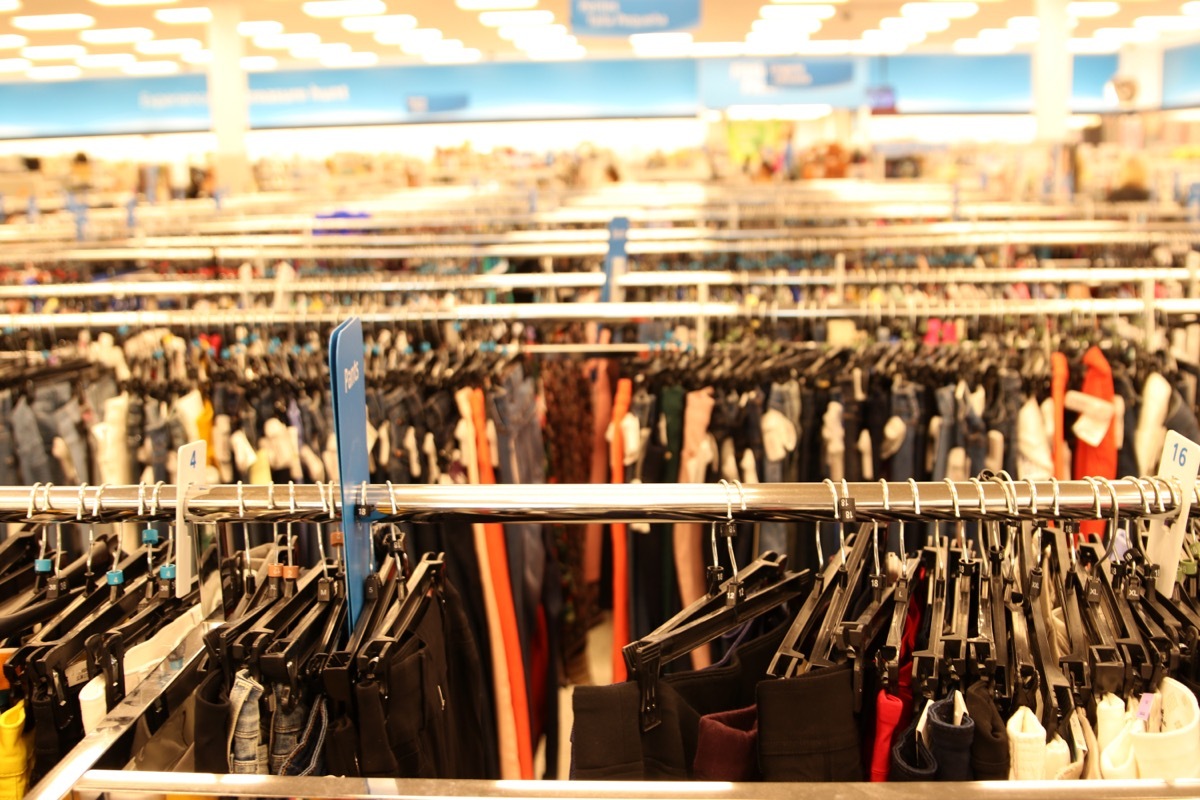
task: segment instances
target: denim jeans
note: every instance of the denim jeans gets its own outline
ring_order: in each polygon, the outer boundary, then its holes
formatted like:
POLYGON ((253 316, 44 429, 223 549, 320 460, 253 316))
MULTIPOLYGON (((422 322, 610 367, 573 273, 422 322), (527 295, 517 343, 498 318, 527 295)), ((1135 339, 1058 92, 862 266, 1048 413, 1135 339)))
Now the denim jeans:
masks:
MULTIPOLYGON (((782 383, 773 383, 768 397, 767 410, 779 413, 796 428, 797 448, 799 444, 799 432, 801 409, 799 382, 793 380, 782 383)), ((772 550, 776 552, 785 553, 788 549, 788 533, 795 525, 782 522, 763 522, 760 527, 760 550, 772 550)), ((788 462, 796 460, 797 452, 795 448, 780 459, 764 459, 761 468, 760 480, 766 483, 779 483, 785 481, 788 462)))
POLYGON ((323 775, 325 771, 324 762, 324 746, 329 722, 325 696, 317 697, 308 715, 295 747, 280 764, 277 774, 287 776, 323 775))
MULTIPOLYGON (((911 383, 898 380, 893 384, 891 402, 891 414, 904 422, 906 426, 905 434, 897 451, 890 460, 890 480, 897 483, 906 481, 917 476, 916 467, 918 457, 922 457, 917 448, 919 426, 923 424, 918 387, 911 383)), ((916 535, 915 526, 907 526, 912 529, 909 541, 899 542, 900 525, 889 526, 889 547, 895 548, 902 545, 905 550, 910 550, 917 546, 920 538, 916 535)))
POLYGON ((263 692, 263 686, 251 678, 247 670, 238 671, 229 696, 230 704, 231 728, 229 734, 229 768, 231 774, 268 774, 267 749, 261 742, 259 702, 263 692))
POLYGON ((8 486, 19 485, 23 482, 18 473, 18 469, 13 429, 11 428, 13 407, 11 393, 6 390, 0 393, 0 484, 8 486))
POLYGON ((49 447, 41 435, 37 416, 27 399, 22 397, 12 412, 11 419, 22 484, 29 485, 39 482, 63 483, 61 466, 49 454, 49 447))
POLYGON ((145 436, 149 440, 151 449, 151 467, 155 481, 169 481, 169 458, 171 439, 167 418, 160 403, 156 402, 149 402, 145 408, 145 436))
MULTIPOLYGON (((536 390, 533 380, 525 377, 521 368, 517 366, 509 372, 500 386, 488 393, 489 416, 495 425, 499 455, 500 482, 511 484, 540 484, 545 482, 544 451, 536 404, 536 390)), ((536 523, 505 524, 509 566, 514 585, 521 586, 521 591, 513 591, 523 655, 529 664, 529 648, 536 610, 542 593, 546 557, 541 525, 536 523)))
POLYGON ((285 712, 278 701, 284 687, 280 685, 275 689, 276 707, 272 718, 269 753, 270 774, 280 775, 287 760, 297 748, 309 714, 308 704, 299 700, 289 712, 285 712))
POLYGON ((961 444, 959 439, 957 405, 954 385, 939 387, 936 392, 937 413, 942 419, 932 477, 933 481, 941 481, 947 478, 949 454, 951 449, 961 444))
MULTIPOLYGON (((1004 441, 1003 469, 1015 478, 1017 474, 1018 454, 1017 419, 1022 401, 1021 377, 1017 372, 1010 370, 1003 370, 1000 375, 998 390, 993 403, 985 412, 985 420, 989 429, 999 432, 1004 441)), ((972 469, 976 474, 980 470, 973 465, 972 469)))
MULTIPOLYGON (((657 402, 655 396, 643 389, 639 389, 634 395, 631 402, 630 412, 638 422, 640 436, 636 461, 627 464, 625 468, 625 482, 642 481, 643 477, 642 469, 646 452, 646 447, 653 432, 656 419, 656 408, 657 402)), ((630 454, 626 453, 627 459, 630 454)))
POLYGON ((988 447, 987 427, 983 420, 971 406, 969 400, 963 398, 959 405, 958 412, 959 416, 958 429, 962 439, 961 443, 966 451, 969 462, 969 475, 975 475, 984 470, 988 447))

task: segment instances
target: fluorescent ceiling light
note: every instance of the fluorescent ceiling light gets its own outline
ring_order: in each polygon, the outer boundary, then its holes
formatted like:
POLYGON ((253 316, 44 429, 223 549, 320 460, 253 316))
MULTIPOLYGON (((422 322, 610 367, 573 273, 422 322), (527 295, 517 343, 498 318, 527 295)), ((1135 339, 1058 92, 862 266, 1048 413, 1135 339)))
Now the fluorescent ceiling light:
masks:
POLYGON ((951 24, 948 18, 929 16, 927 17, 888 17, 881 20, 879 28, 885 31, 906 31, 941 32, 947 30, 951 24))
POLYGON ((161 60, 136 62, 127 65, 122 69, 126 74, 143 76, 152 75, 167 75, 177 73, 180 68, 178 63, 174 61, 161 60))
POLYGON ((1120 49, 1121 42, 1111 39, 1077 38, 1070 38, 1067 42, 1067 48, 1068 52, 1079 54, 1089 54, 1112 53, 1120 49))
POLYGON ((1156 41, 1159 35, 1158 31, 1151 29, 1123 28, 1098 28, 1093 33, 1093 38, 1110 40, 1125 43, 1148 43, 1156 41))
POLYGON ((95 25, 95 18, 86 14, 69 13, 69 14, 33 15, 18 16, 11 19, 12 26, 22 30, 33 31, 78 30, 90 28, 95 25))
POLYGON ((0 34, 0 49, 11 49, 23 47, 28 44, 28 38, 22 35, 16 34, 0 34))
POLYGON ((81 67, 69 65, 61 65, 59 66, 47 66, 33 67, 27 70, 25 74, 29 79, 42 81, 55 80, 68 80, 80 78, 82 73, 81 67))
POLYGON ((387 8, 383 0, 311 0, 303 4, 302 9, 309 16, 320 18, 330 18, 377 15, 386 13, 387 8))
POLYGON ((245 56, 240 59, 240 65, 243 70, 249 72, 257 72, 275 70, 278 66, 278 61, 275 57, 259 55, 260 56, 245 56))
POLYGON ((851 53, 853 49, 853 43, 848 40, 812 40, 799 43, 796 53, 807 55, 843 55, 851 53))
POLYGON ((693 44, 690 50, 690 55, 700 58, 713 57, 736 57, 744 54, 747 46, 742 42, 700 42, 693 44))
POLYGON ((764 48, 760 50, 755 50, 756 54, 773 53, 789 53, 794 51, 804 39, 803 35, 783 32, 752 32, 745 37, 747 45, 764 48))
POLYGON ((204 24, 212 21, 213 17, 211 9, 204 7, 160 9, 154 12, 155 19, 167 24, 204 24))
POLYGON ((353 52, 347 55, 331 56, 322 58, 320 62, 323 66, 333 68, 347 68, 372 66, 378 62, 378 55, 373 52, 353 52))
POLYGON ((557 61, 578 60, 584 58, 587 52, 583 46, 578 45, 567 47, 539 49, 531 50, 526 52, 527 57, 531 60, 538 61, 557 61))
POLYGON ((479 62, 482 58, 482 52, 476 48, 461 48, 454 51, 444 53, 436 52, 427 53, 422 56, 425 61, 430 63, 447 64, 459 64, 479 62))
POLYGON ((878 42, 886 44, 900 42, 907 44, 916 44, 925 40, 926 34, 920 30, 901 30, 887 31, 876 29, 870 29, 862 32, 861 39, 866 42, 878 42))
POLYGON ((166 5, 175 3, 177 0, 91 0, 94 4, 104 6, 133 6, 156 5, 166 5))
POLYGON ((253 37, 254 44, 261 49, 289 49, 302 46, 320 44, 320 35, 313 33, 293 33, 289 34, 272 34, 253 37))
POLYGON ((86 54, 86 48, 80 45, 50 45, 48 46, 30 46, 23 48, 20 52, 23 57, 33 60, 61 60, 76 59, 86 54))
POLYGON ((121 67, 136 62, 136 55, 125 53, 114 53, 112 54, 90 54, 79 57, 76 63, 80 66, 86 68, 114 68, 121 67))
POLYGON ((979 7, 975 2, 911 2, 904 4, 901 8, 901 15, 905 17, 919 17, 932 16, 950 19, 959 19, 968 18, 978 13, 979 7))
POLYGON ((1200 15, 1200 0, 1193 0, 1190 2, 1185 2, 1181 8, 1181 12, 1185 15, 1192 16, 1196 16, 1200 15))
POLYGON ((32 62, 27 59, 21 58, 8 58, 6 59, 0 59, 0 73, 6 73, 23 72, 32 67, 32 62))
POLYGON ((456 5, 461 9, 471 11, 508 10, 529 9, 537 7, 538 0, 456 0, 456 5))
POLYGON ((20 0, 0 0, 0 13, 16 11, 21 8, 20 0))
POLYGON ((1119 3, 1108 0, 1079 0, 1067 3, 1067 15, 1077 18, 1092 18, 1113 16, 1118 13, 1120 9, 1119 3))
POLYGON ((1200 30, 1200 17, 1190 16, 1143 16, 1135 19, 1133 23, 1135 28, 1167 32, 1168 31, 1185 31, 1200 30))
POLYGON ((1004 28, 986 28, 980 30, 975 37, 982 41, 991 41, 1014 44, 1027 44, 1036 42, 1039 36, 1036 30, 1004 28))
POLYGON ((515 26, 505 26, 497 29, 497 33, 502 39, 513 41, 529 36, 544 36, 549 37, 567 35, 567 28, 561 24, 553 24, 551 25, 525 26, 521 25, 515 26))
POLYGON ((198 65, 211 63, 212 59, 212 53, 208 50, 201 50, 197 51, 190 51, 180 55, 181 60, 189 64, 198 65))
POLYGON ((345 43, 319 43, 304 45, 290 49, 290 54, 293 58, 302 59, 316 59, 348 55, 353 52, 352 45, 345 43))
POLYGON ((135 51, 145 55, 173 55, 203 49, 203 44, 200 40, 193 38, 177 38, 175 39, 164 39, 141 42, 135 44, 135 51))
POLYGON ((253 37, 265 35, 278 34, 284 32, 284 26, 281 22, 275 21, 265 20, 263 21, 245 21, 238 24, 237 29, 240 35, 248 37, 253 37))
POLYGON ((416 28, 418 22, 414 16, 405 14, 352 17, 343 19, 341 24, 348 32, 363 33, 371 33, 383 30, 410 30, 416 28))
POLYGON ((953 45, 954 52, 962 54, 1001 54, 1011 52, 1014 48, 1014 43, 1010 40, 990 40, 975 38, 962 38, 955 41, 953 45))
POLYGON ((528 10, 526 11, 490 11, 481 13, 479 17, 480 22, 486 26, 493 27, 524 25, 547 25, 554 22, 554 15, 552 11, 546 10, 528 10))
POLYGON ((753 21, 751 28, 752 32, 765 33, 773 33, 777 35, 785 35, 793 33, 802 34, 810 34, 819 31, 823 25, 819 19, 798 17, 793 19, 781 20, 758 19, 753 21))
POLYGON ((538 36, 532 35, 513 40, 513 45, 520 49, 525 50, 552 47, 567 47, 577 45, 579 40, 573 35, 558 35, 538 36))
POLYGON ((373 37, 379 44, 399 45, 403 47, 411 47, 418 48, 430 46, 443 38, 442 32, 438 29, 428 28, 419 28, 414 30, 402 31, 379 31, 373 37))
POLYGON ((832 5, 819 3, 808 5, 764 5, 760 10, 760 18, 770 20, 789 20, 801 18, 830 19, 836 14, 836 8, 832 5))
POLYGON ((153 30, 142 27, 130 27, 128 28, 96 29, 80 31, 81 40, 90 44, 129 44, 154 39, 153 30))

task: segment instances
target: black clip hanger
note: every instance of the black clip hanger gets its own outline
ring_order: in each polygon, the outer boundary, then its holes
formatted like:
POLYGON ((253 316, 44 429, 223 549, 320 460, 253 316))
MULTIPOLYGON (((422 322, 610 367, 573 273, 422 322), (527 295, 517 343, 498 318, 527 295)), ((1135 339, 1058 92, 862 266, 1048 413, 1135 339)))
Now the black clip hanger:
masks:
POLYGON ((392 647, 398 644, 430 600, 430 596, 441 584, 445 564, 444 553, 427 553, 420 560, 407 583, 407 592, 403 598, 388 609, 377 628, 356 655, 356 666, 359 676, 372 679, 384 680, 383 668, 392 647))

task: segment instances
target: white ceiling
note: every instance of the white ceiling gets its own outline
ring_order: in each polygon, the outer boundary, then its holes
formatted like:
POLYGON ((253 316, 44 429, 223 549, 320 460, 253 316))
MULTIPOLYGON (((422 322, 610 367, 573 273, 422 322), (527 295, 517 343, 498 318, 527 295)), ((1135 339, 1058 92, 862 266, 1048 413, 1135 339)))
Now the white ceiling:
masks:
MULTIPOLYGON (((0 80, 115 75, 128 71, 197 72, 205 70, 196 55, 154 54, 155 44, 89 44, 82 30, 29 31, 17 28, 13 20, 23 15, 82 13, 94 18, 94 29, 138 27, 152 30, 154 40, 196 39, 207 48, 207 23, 169 24, 156 19, 156 10, 203 7, 204 0, 138 0, 139 6, 109 6, 121 0, 0 0, 0 23, 0 80), (23 50, 25 46, 80 45, 88 56, 115 55, 106 67, 104 59, 71 57, 43 58, 45 52, 23 50), (58 67, 30 73, 28 67, 58 67), (112 64, 122 58, 133 66, 112 64)), ((666 55, 734 55, 741 51, 778 54, 950 51, 958 40, 971 38, 990 51, 996 40, 976 39, 982 29, 1005 29, 1011 18, 1034 14, 1034 0, 980 1, 977 13, 950 21, 946 30, 928 32, 920 42, 906 42, 890 30, 871 34, 885 18, 901 16, 901 0, 847 0, 838 4, 813 34, 783 34, 777 22, 759 22, 773 41, 747 45, 747 38, 765 0, 702 0, 703 15, 700 27, 692 32, 694 44, 683 43, 666 55)), ((356 53, 351 63, 417 63, 438 60, 448 61, 522 59, 537 55, 535 46, 522 51, 481 21, 479 12, 460 9, 453 0, 372 0, 389 13, 413 15, 419 28, 439 30, 441 39, 460 40, 462 47, 422 53, 377 41, 371 33, 349 32, 338 18, 315 18, 303 11, 304 0, 256 0, 239 4, 246 21, 277 21, 287 34, 314 34, 331 49, 324 51, 329 67, 339 63, 327 57, 340 51, 356 53)), ((1135 19, 1148 15, 1179 16, 1184 9, 1198 15, 1179 19, 1195 21, 1166 25, 1167 31, 1155 37, 1195 36, 1200 28, 1200 2, 1185 6, 1180 0, 1122 0, 1112 16, 1079 19, 1072 32, 1078 52, 1112 52, 1121 34, 1109 32, 1102 39, 1092 36, 1097 29, 1133 29, 1135 19)), ((264 47, 245 36, 245 56, 261 58, 247 65, 255 68, 321 65, 318 53, 264 47)), ((547 53, 545 57, 628 57, 637 55, 628 40, 581 37, 572 45, 547 53)), ((537 0, 535 8, 553 13, 554 22, 569 26, 569 0, 537 0)), ((1006 42, 1001 48, 1030 49, 1029 40, 1006 42)), ((798 0, 784 0, 777 5, 794 7, 798 0)), ((535 0, 509 0, 514 4, 531 4, 535 0)))

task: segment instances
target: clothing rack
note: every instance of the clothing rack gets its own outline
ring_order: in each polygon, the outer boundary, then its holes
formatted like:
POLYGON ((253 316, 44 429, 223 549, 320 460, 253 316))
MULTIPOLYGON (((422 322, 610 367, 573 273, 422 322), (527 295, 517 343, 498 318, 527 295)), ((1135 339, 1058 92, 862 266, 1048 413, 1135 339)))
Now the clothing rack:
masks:
MULTIPOLYGON (((1107 484, 1084 481, 989 481, 900 483, 894 482, 744 485, 740 490, 705 484, 555 485, 552 491, 537 485, 363 485, 359 507, 384 520, 415 522, 563 522, 710 521, 732 515, 746 521, 839 520, 836 500, 853 498, 857 519, 882 521, 927 518, 949 520, 987 517, 1096 519, 1112 517, 1114 496, 1119 513, 1170 514, 1180 507, 1181 490, 1163 479, 1126 479, 1107 484)), ((175 519, 177 487, 144 485, 104 486, 0 487, 0 521, 57 524, 175 519)), ((251 485, 191 486, 185 498, 187 517, 197 522, 332 521, 340 513, 340 492, 335 485, 333 508, 329 507, 328 490, 314 485, 251 485)), ((1193 513, 1200 514, 1200 502, 1191 506, 1193 513)))
MULTIPOLYGON (((1137 513, 1169 514, 1178 507, 1178 493, 1164 480, 1124 479, 1103 485, 1082 481, 1011 482, 998 479, 978 482, 747 485, 738 493, 715 485, 539 486, 363 486, 364 507, 390 519, 500 521, 671 520, 756 519, 839 519, 838 499, 854 498, 856 519, 953 518, 1101 517, 1112 513, 1112 503, 1137 513)), ((213 623, 204 623, 31 791, 33 797, 97 797, 101 792, 140 791, 272 797, 549 797, 642 798, 652 791, 646 784, 427 781, 395 779, 299 778, 90 771, 203 651, 202 636, 213 623)), ((187 514, 193 521, 282 521, 286 519, 333 519, 339 492, 333 491, 334 509, 318 499, 321 486, 294 486, 296 513, 291 514, 293 487, 269 486, 211 486, 189 490, 187 514)), ((653 786, 653 795, 669 798, 703 796, 757 798, 825 796, 893 800, 932 790, 928 787, 861 784, 740 784, 669 783, 653 786)), ((1117 798, 1196 796, 1200 782, 1106 782, 1048 783, 1005 785, 962 784, 952 788, 966 796, 1117 798)), ((0 487, 0 519, 72 523, 94 503, 98 489, 87 487, 0 487)), ((174 511, 174 487, 161 487, 154 513, 145 512, 153 486, 106 487, 96 508, 101 521, 166 518, 174 511)))

